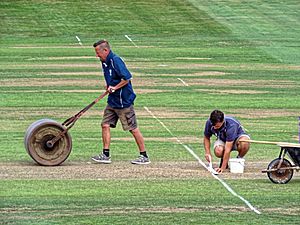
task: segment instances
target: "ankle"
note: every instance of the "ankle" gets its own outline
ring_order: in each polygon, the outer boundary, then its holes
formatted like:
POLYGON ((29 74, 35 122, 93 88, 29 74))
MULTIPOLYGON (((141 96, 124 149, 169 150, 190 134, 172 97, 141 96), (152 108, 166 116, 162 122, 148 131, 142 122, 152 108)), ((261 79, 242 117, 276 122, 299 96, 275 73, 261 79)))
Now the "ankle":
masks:
POLYGON ((146 152, 147 151, 141 151, 140 154, 141 155, 147 158, 148 158, 148 156, 146 152))
POLYGON ((110 154, 110 150, 108 149, 103 149, 103 154, 107 157, 109 157, 110 154))

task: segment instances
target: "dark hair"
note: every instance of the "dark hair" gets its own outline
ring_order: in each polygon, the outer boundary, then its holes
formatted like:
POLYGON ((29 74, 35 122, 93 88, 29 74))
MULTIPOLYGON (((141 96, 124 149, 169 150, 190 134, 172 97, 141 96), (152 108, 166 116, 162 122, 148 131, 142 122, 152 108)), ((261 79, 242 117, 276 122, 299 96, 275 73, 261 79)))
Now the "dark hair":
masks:
POLYGON ((217 123, 219 122, 223 122, 224 120, 224 113, 222 111, 215 109, 217 110, 212 111, 210 115, 210 120, 213 126, 217 123))
POLYGON ((109 49, 110 49, 110 46, 107 40, 103 39, 104 40, 99 40, 99 41, 94 43, 93 45, 94 49, 95 47, 104 43, 106 44, 102 47, 105 47, 109 49))

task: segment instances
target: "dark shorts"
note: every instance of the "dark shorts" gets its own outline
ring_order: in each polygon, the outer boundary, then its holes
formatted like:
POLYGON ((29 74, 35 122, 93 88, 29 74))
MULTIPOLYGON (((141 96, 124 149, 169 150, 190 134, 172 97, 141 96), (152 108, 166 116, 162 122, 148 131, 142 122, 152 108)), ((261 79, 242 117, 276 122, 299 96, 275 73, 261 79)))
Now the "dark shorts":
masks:
POLYGON ((118 120, 120 120, 124 131, 130 130, 133 130, 137 128, 137 122, 135 113, 133 105, 129 106, 131 107, 120 109, 115 109, 107 105, 104 111, 104 113, 102 121, 102 125, 105 124, 111 125, 110 126, 111 128, 115 128, 117 124, 118 120))

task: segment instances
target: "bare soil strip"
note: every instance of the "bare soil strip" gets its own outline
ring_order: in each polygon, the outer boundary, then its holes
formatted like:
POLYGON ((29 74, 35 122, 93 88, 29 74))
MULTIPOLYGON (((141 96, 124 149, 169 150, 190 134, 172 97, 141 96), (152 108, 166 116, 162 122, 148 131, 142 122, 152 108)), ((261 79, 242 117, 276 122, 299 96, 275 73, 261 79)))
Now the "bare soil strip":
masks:
POLYGON ((174 59, 181 60, 210 60, 213 58, 206 58, 192 57, 177 57, 174 59))
POLYGON ((280 117, 284 117, 293 116, 298 117, 299 115, 299 111, 297 111, 289 109, 246 109, 248 110, 242 109, 235 109, 235 113, 234 115, 239 117, 246 118, 265 118, 280 117))
MULTIPOLYGON (((78 112, 81 108, 76 109, 72 108, 57 108, 53 107, 33 108, 21 108, 7 107, 1 108, 0 106, 0 111, 6 112, 4 114, 0 114, 0 118, 27 118, 32 117, 49 116, 65 118, 65 117, 73 115, 78 112)), ((207 117, 207 114, 201 114, 196 112, 192 112, 186 111, 188 112, 178 111, 174 110, 174 108, 170 109, 171 108, 163 107, 158 108, 153 106, 152 111, 160 118, 192 118, 204 116, 207 117)), ((86 112, 84 117, 95 116, 102 116, 103 107, 99 109, 95 107, 86 112)), ((142 108, 137 108, 136 106, 135 110, 138 116, 146 118, 153 118, 142 108)), ((106 103, 106 99, 100 104, 106 103)), ((95 98, 98 96, 95 94, 95 98)), ((86 105, 82 105, 82 109, 83 107, 86 105)))
MULTIPOLYGON (((155 161, 148 165, 138 166, 140 165, 133 165, 129 162, 119 161, 113 161, 112 164, 97 164, 90 161, 84 162, 75 162, 67 161, 60 166, 50 167, 40 166, 31 161, 26 162, 0 162, 0 180, 24 179, 59 180, 72 180, 76 179, 81 180, 104 180, 127 179, 194 179, 211 178, 211 174, 196 162, 194 161, 185 161, 179 162, 169 161, 161 162, 163 161, 155 162, 155 161)), ((246 161, 246 167, 243 174, 233 174, 228 171, 226 171, 220 176, 225 179, 267 179, 265 174, 260 173, 261 169, 265 169, 267 162, 254 162, 246 161)))
POLYGON ((265 91, 249 90, 226 90, 210 89, 196 89, 199 91, 204 92, 215 93, 232 94, 260 94, 269 93, 269 91, 265 91))
POLYGON ((100 75, 98 76, 102 75, 101 71, 99 70, 100 71, 90 72, 53 72, 43 73, 44 75, 65 76, 74 76, 74 75, 78 76, 83 75, 83 76, 87 76, 92 75, 90 76, 100 75))
POLYGON ((81 59, 97 59, 97 57, 95 56, 67 56, 65 57, 39 57, 27 59, 29 61, 33 61, 37 60, 35 61, 42 60, 66 60, 81 59))
MULTIPOLYGON (((0 91, 0 93, 99 93, 99 96, 101 91, 102 90, 86 90, 82 89, 78 90, 47 90, 43 89, 45 90, 28 90, 10 91, 11 90, 5 91, 0 91)), ((171 90, 167 90, 149 89, 142 89, 136 88, 135 91, 135 93, 140 94, 154 93, 171 92, 171 90)))
MULTIPOLYGON (((20 118, 25 118, 43 116, 49 116, 49 114, 54 117, 59 117, 64 118, 69 115, 70 116, 78 112, 80 108, 76 109, 72 108, 61 108, 45 107, 37 109, 35 108, 15 108, 7 107, 1 108, 0 106, 0 110, 6 113, 0 116, 0 117, 11 118, 9 117, 20 118)), ((284 117, 288 117, 292 116, 299 117, 299 111, 292 110, 288 109, 236 109, 234 114, 231 115, 242 118, 263 118, 284 117)), ((188 112, 180 111, 176 111, 173 107, 172 109, 165 107, 154 107, 150 109, 160 118, 170 118, 174 119, 179 118, 207 118, 207 114, 202 112, 196 112, 186 111, 188 112)), ((83 117, 99 116, 99 118, 102 114, 102 109, 91 108, 83 117)), ((152 117, 143 109, 139 108, 135 108, 136 112, 139 117, 148 118, 152 117)), ((90 90, 93 94, 94 91, 90 90)), ((97 96, 95 94, 95 99, 97 96)))
MULTIPOLYGON (((117 215, 137 214, 146 213, 158 213, 163 214, 184 213, 205 212, 210 211, 208 212, 224 213, 247 212, 251 211, 248 208, 241 206, 219 205, 218 207, 213 206, 191 207, 154 207, 156 206, 148 207, 108 207, 88 209, 83 209, 79 207, 76 207, 72 209, 52 209, 54 208, 46 209, 37 209, 29 207, 22 207, 1 208, 0 213, 7 219, 21 220, 38 219, 45 219, 76 216, 117 215), (49 210, 52 213, 44 213, 49 210), (39 215, 40 212, 44 215, 39 215)), ((300 209, 294 207, 294 208, 288 207, 290 208, 264 208, 263 211, 264 212, 281 215, 299 215, 300 209)))
POLYGON ((157 207, 153 206, 151 207, 110 207, 87 209, 78 208, 68 209, 49 209, 50 213, 44 213, 48 211, 46 209, 41 210, 28 207, 24 208, 15 208, 17 207, 9 208, 1 208, 0 213, 5 215, 5 219, 10 219, 24 220, 33 219, 46 219, 59 217, 80 216, 113 215, 139 214, 144 213, 158 213, 162 214, 171 213, 187 213, 211 211, 220 212, 244 212, 249 211, 247 208, 239 206, 234 207, 230 206, 220 206, 216 207, 214 206, 192 207, 157 207), (39 215, 42 211, 44 215, 39 215), (19 215, 24 214, 26 215, 19 215))
MULTIPOLYGON (((55 79, 51 78, 20 78, 16 79, 4 79, 0 82, 2 87, 46 87, 53 86, 51 87, 68 86, 83 86, 94 87, 95 84, 104 83, 97 78, 93 79, 88 79, 82 78, 78 79, 64 78, 55 79)), ((261 81, 253 80, 244 80, 222 79, 205 79, 197 78, 189 79, 185 78, 185 82, 190 86, 221 87, 230 85, 232 86, 247 87, 248 90, 250 86, 254 88, 259 87, 276 87, 280 88, 293 87, 297 85, 295 82, 287 80, 259 80, 261 81)), ((134 87, 140 87, 141 89, 147 87, 155 87, 159 86, 170 87, 183 86, 177 79, 173 79, 149 78, 140 78, 132 80, 134 87)), ((156 88, 159 90, 164 91, 161 87, 160 89, 156 88)))

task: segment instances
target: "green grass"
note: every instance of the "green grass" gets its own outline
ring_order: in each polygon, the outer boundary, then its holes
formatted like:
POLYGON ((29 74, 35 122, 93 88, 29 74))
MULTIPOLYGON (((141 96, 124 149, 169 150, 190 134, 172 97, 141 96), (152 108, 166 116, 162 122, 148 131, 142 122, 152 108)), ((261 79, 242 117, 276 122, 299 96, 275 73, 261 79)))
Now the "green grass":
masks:
POLYGON ((243 224, 278 223, 280 218, 280 224, 290 224, 297 223, 298 217, 293 213, 289 216, 283 217, 278 215, 278 210, 287 208, 291 210, 282 213, 289 213, 293 210, 298 210, 298 198, 297 194, 292 202, 287 201, 289 195, 284 193, 290 191, 291 186, 285 185, 276 186, 263 180, 256 180, 256 190, 251 189, 252 181, 244 181, 242 185, 239 181, 229 182, 240 189, 240 194, 253 201, 259 209, 262 208, 263 214, 258 216, 240 205, 240 201, 224 190, 217 181, 205 179, 196 180, 146 180, 140 181, 136 180, 106 181, 3 181, 1 196, 4 200, 1 204, 3 208, 12 209, 10 213, 6 212, 1 215, 8 216, 11 223, 16 217, 17 223, 28 224, 38 224, 47 222, 61 224, 65 223, 110 224, 156 224, 194 224, 205 223, 212 224, 219 223, 222 217, 223 223, 237 222, 243 224), (284 194, 278 196, 277 191, 284 194), (210 189, 214 190, 213 196, 210 189), (19 223, 18 218, 23 218, 19 223), (228 209, 228 202, 231 203, 228 209))
MULTIPOLYGON (((236 116, 248 130, 253 139, 260 140, 297 142, 300 86, 299 15, 300 6, 297 0, 279 1, 194 1, 160 1, 45 1, 41 0, 0 2, 0 144, 0 162, 32 162, 22 145, 26 129, 34 121, 44 118, 51 118, 61 122, 74 114, 101 94, 104 83, 99 64, 91 44, 104 37, 109 40, 115 52, 123 57, 134 76, 133 83, 135 90, 139 91, 135 105, 138 113, 139 126, 146 139, 146 145, 153 161, 194 161, 193 157, 179 144, 170 140, 170 134, 144 110, 147 106, 179 139, 190 138, 188 143, 202 159, 204 154, 202 143, 204 123, 212 109, 219 108, 227 114, 236 116), (138 47, 134 47, 123 35, 129 35, 138 47), (180 83, 179 78, 190 84, 188 88, 180 83), (76 35, 81 38, 83 46, 79 46, 76 35), (149 93, 142 90, 151 90, 157 92, 149 93), (146 138, 157 138, 154 142, 146 138)), ((261 211, 263 215, 257 215, 249 210, 239 199, 232 196, 213 178, 186 179, 110 180, 98 181, 94 180, 1 180, 0 223, 21 224, 217 224, 298 224, 299 202, 299 177, 297 173, 288 185, 274 185, 267 179, 226 179, 228 184, 261 211)), ((100 128, 102 108, 106 105, 103 100, 81 118, 70 132, 73 138, 73 149, 68 161, 85 161, 100 150, 101 136, 100 128)), ((246 160, 257 162, 273 160, 278 154, 278 147, 253 144, 246 160)), ((136 144, 132 141, 112 141, 113 157, 116 161, 129 160, 136 156, 136 144)), ((127 138, 131 135, 119 127, 111 132, 113 137, 127 138)))

